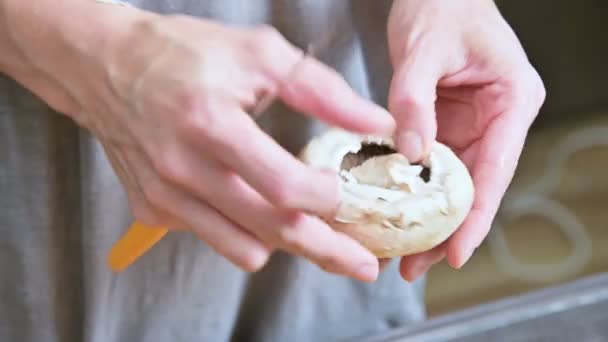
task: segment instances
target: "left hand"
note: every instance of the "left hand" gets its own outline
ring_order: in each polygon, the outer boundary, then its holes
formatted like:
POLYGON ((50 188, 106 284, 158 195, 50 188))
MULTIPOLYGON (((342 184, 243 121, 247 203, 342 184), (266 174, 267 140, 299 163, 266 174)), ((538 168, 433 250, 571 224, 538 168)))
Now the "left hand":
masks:
POLYGON ((433 140, 437 139, 451 147, 469 168, 473 178, 476 194, 472 210, 462 225, 446 242, 430 251, 402 258, 400 270, 405 280, 413 281, 446 256, 449 264, 455 268, 461 268, 487 235, 502 198, 513 176, 528 130, 544 101, 545 91, 541 79, 530 63, 516 36, 491 0, 396 0, 391 10, 388 26, 388 37, 391 61, 394 69, 389 98, 389 108, 398 123, 397 143, 399 150, 413 161, 418 161, 427 154, 433 140))

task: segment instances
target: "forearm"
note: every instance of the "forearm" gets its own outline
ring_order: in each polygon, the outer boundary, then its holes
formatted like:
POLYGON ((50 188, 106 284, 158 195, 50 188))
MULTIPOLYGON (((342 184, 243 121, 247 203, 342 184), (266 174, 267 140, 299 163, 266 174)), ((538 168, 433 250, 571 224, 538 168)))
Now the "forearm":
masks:
POLYGON ((6 12, 7 1, 3 0, 0 0, 0 73, 9 74, 19 69, 23 69, 24 67, 23 59, 10 36, 7 19, 5 19, 9 16, 6 12))
POLYGON ((31 67, 45 70, 51 68, 51 64, 56 64, 66 61, 60 59, 68 56, 102 58, 105 51, 112 51, 110 46, 115 38, 127 29, 123 24, 129 21, 135 9, 107 5, 91 0, 41 0, 33 1, 11 0, 0 0, 0 10, 2 25, 0 41, 2 45, 2 51, 12 51, 6 56, 2 56, 2 63, 6 69, 1 71, 10 74, 14 65, 25 63, 31 67), (16 61, 16 57, 25 59, 16 61))
POLYGON ((83 76, 104 78, 104 63, 115 50, 118 43, 127 33, 132 23, 135 14, 139 15, 141 11, 131 8, 108 5, 91 0, 38 0, 34 1, 12 0, 0 0, 0 66, 0 71, 19 82, 43 98, 56 96, 52 94, 40 94, 50 88, 57 88, 73 96, 83 76), (44 80, 53 86, 39 84, 44 80))

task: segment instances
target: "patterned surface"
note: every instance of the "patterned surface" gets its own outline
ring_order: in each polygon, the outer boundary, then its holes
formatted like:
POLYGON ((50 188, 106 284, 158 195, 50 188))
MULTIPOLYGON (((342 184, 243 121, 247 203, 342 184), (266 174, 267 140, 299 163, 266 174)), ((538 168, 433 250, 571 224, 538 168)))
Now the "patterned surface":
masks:
POLYGON ((530 136, 511 188, 503 203, 498 219, 488 239, 478 250, 470 262, 460 271, 455 271, 443 264, 436 267, 429 273, 427 299, 430 315, 436 315, 504 297, 562 283, 588 275, 608 270, 608 205, 608 178, 605 173, 608 166, 608 113, 599 113, 582 117, 577 124, 558 124, 536 131, 530 136))

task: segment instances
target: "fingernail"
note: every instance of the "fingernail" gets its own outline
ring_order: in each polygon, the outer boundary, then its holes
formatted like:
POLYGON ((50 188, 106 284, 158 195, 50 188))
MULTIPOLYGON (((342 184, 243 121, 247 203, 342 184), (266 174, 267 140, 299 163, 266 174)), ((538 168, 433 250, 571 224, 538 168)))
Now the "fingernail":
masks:
POLYGON ((375 281, 378 275, 378 268, 376 265, 372 264, 365 264, 358 268, 358 269, 355 275, 363 281, 375 281))
POLYGON ((385 131, 388 133, 393 134, 397 126, 393 116, 387 111, 384 111, 385 114, 383 114, 384 118, 385 127, 385 131))
POLYGON ((423 151, 422 140, 419 134, 413 131, 409 130, 404 132, 399 135, 397 140, 399 151, 406 156, 407 159, 411 162, 416 162, 420 160, 422 156, 423 151))
POLYGON ((374 103, 371 103, 372 108, 369 109, 375 109, 369 111, 373 116, 378 118, 379 127, 377 128, 384 133, 391 133, 396 129, 396 123, 394 117, 386 110, 382 107, 374 103))

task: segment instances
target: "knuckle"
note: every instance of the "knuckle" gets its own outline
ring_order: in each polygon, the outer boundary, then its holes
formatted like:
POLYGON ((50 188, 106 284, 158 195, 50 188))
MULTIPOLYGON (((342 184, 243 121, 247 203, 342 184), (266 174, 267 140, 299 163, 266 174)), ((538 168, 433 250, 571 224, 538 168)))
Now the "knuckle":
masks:
POLYGON ((424 106, 424 98, 420 95, 413 91, 410 90, 397 93, 392 100, 392 105, 396 108, 401 108, 406 109, 405 113, 406 112, 423 110, 424 106))
POLYGON ((536 70, 530 65, 528 67, 523 69, 523 72, 514 76, 512 82, 512 86, 514 89, 514 96, 516 101, 523 102, 527 100, 529 104, 532 99, 532 104, 539 108, 544 103, 546 96, 546 90, 542 79, 536 70))
POLYGON ((209 145, 210 143, 219 152, 233 159, 243 160, 245 158, 250 159, 256 157, 253 155, 247 155, 246 153, 253 144, 253 138, 251 130, 238 122, 238 120, 227 120, 225 121, 231 121, 224 124, 216 126, 214 129, 209 131, 207 136, 209 145))
POLYGON ((191 141, 195 141, 204 144, 219 143, 224 135, 224 130, 218 127, 217 117, 212 112, 204 111, 206 112, 201 112, 188 116, 183 123, 183 131, 184 137, 191 141))
POLYGON ((154 207, 160 209, 166 209, 168 203, 164 200, 167 196, 167 189, 164 183, 159 179, 157 180, 148 182, 142 186, 142 191, 144 196, 147 202, 154 207))
POLYGON ((189 179, 190 174, 186 163, 179 155, 176 151, 170 150, 160 152, 153 160, 153 163, 156 171, 160 176, 161 178, 179 183, 186 183, 189 179))
POLYGON ((278 235, 278 239, 281 245, 285 247, 293 253, 301 255, 305 249, 305 246, 297 231, 292 227, 287 227, 279 230, 278 235))
POLYGON ((537 101, 539 108, 545 102, 546 96, 546 89, 544 83, 541 78, 537 73, 535 73, 536 83, 536 87, 537 101))
POLYGON ((225 189, 233 193, 241 195, 245 193, 250 189, 248 184, 244 182, 240 175, 238 173, 231 171, 227 169, 222 169, 217 173, 219 173, 221 181, 225 189))
POLYGON ((132 211, 134 218, 138 221, 148 225, 152 225, 152 226, 161 224, 161 216, 157 214, 157 212, 147 205, 139 203, 132 205, 132 211))
POLYGON ((180 121, 182 130, 186 137, 198 139, 205 138, 210 132, 214 132, 221 123, 222 117, 215 114, 217 113, 208 99, 200 97, 201 91, 197 94, 187 94, 192 90, 184 90, 181 94, 177 96, 173 110, 173 116, 180 121))
POLYGON ((300 255, 305 255, 307 250, 307 245, 304 232, 305 228, 303 220, 303 215, 296 214, 297 217, 293 218, 282 227, 279 228, 277 232, 277 237, 281 245, 285 247, 293 253, 300 255))
POLYGON ((171 113, 178 117, 195 115, 205 109, 205 101, 202 94, 205 94, 205 90, 203 86, 188 82, 183 81, 175 87, 177 88, 173 94, 171 101, 170 108, 171 113))
POLYGON ((289 43, 277 29, 269 25, 262 25, 255 28, 249 38, 246 44, 246 48, 253 55, 255 60, 259 63, 261 68, 271 79, 278 80, 283 79, 288 72, 295 61, 299 59, 301 52, 298 48, 289 43))
POLYGON ((150 217, 155 222, 150 222, 150 224, 157 225, 165 225, 170 223, 172 219, 169 213, 172 204, 167 200, 168 196, 168 192, 167 188, 162 181, 158 180, 158 181, 149 182, 144 186, 142 190, 147 203, 149 204, 152 209, 150 212, 152 216, 150 217))
POLYGON ((276 175, 275 179, 275 183, 268 195, 268 200, 274 204, 286 208, 290 208, 296 206, 296 199, 294 194, 298 193, 297 192, 297 182, 294 181, 292 177, 290 177, 283 175, 276 175))
POLYGON ((268 24, 264 24, 254 28, 253 41, 258 47, 265 49, 269 49, 276 48, 277 45, 283 43, 283 39, 281 34, 276 28, 268 24))
POLYGON ((542 106, 544 103, 546 99, 546 90, 543 84, 539 88, 537 101, 538 101, 539 106, 542 106))
POLYGON ((536 71, 530 67, 531 71, 526 71, 522 74, 514 76, 511 82, 512 91, 508 99, 510 103, 528 109, 524 118, 530 123, 536 118, 545 100, 546 95, 546 91, 542 80, 536 71))

